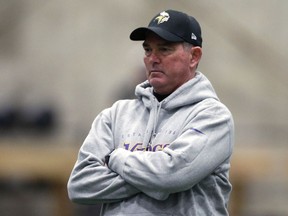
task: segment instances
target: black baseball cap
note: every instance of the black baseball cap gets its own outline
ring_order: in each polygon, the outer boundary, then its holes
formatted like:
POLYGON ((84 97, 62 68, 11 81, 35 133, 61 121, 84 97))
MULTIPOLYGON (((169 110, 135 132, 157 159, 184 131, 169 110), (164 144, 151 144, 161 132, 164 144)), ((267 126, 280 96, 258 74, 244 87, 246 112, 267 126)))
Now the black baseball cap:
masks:
POLYGON ((167 10, 158 14, 152 19, 147 27, 141 27, 134 30, 130 35, 130 39, 134 41, 138 41, 145 40, 148 30, 153 32, 165 40, 172 42, 187 42, 196 46, 202 47, 202 43, 201 28, 197 20, 193 17, 181 12, 173 10, 167 10))

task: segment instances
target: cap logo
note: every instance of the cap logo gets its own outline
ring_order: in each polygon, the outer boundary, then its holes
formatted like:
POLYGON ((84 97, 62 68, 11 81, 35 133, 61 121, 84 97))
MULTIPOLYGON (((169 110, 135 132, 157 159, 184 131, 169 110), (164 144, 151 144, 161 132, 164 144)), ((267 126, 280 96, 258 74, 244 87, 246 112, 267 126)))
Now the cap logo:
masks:
POLYGON ((195 34, 193 32, 191 35, 191 39, 193 40, 197 40, 197 38, 195 34))
POLYGON ((168 21, 170 17, 170 15, 166 12, 164 11, 160 13, 161 14, 154 19, 157 20, 157 23, 160 24, 168 21))

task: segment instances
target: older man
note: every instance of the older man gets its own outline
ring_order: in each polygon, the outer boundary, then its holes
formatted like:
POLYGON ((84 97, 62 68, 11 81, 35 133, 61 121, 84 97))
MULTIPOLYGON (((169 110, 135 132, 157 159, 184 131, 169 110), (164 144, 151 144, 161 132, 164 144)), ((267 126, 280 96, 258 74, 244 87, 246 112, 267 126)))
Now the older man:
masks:
POLYGON ((148 26, 135 29, 130 36, 131 40, 142 40, 145 53, 144 60, 147 71, 147 81, 136 86, 135 93, 138 99, 117 101, 113 106, 101 112, 93 122, 91 129, 80 150, 78 159, 72 172, 68 184, 68 191, 70 199, 76 202, 86 204, 103 203, 101 214, 105 216, 120 215, 156 216, 163 215, 187 216, 228 215, 227 206, 231 189, 229 179, 230 159, 233 147, 234 131, 233 119, 230 112, 219 100, 210 82, 197 68, 202 54, 202 43, 201 28, 195 18, 179 11, 168 10, 156 15, 151 21, 148 26))

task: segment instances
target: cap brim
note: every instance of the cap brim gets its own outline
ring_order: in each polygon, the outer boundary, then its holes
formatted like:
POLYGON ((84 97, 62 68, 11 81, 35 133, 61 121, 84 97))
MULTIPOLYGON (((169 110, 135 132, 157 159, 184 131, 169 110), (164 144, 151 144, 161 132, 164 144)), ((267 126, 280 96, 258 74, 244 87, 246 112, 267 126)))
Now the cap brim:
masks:
POLYGON ((179 42, 184 41, 182 38, 175 35, 161 28, 157 27, 142 27, 135 29, 130 35, 130 39, 134 41, 141 41, 146 39, 147 34, 149 31, 153 32, 165 40, 172 42, 179 42))

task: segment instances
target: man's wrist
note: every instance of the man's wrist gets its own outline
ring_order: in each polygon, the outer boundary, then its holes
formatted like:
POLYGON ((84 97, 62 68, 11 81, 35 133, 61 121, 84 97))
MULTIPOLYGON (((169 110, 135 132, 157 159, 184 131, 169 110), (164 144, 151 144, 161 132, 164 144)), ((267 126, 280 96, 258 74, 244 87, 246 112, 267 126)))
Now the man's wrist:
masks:
POLYGON ((110 169, 115 172, 119 174, 119 175, 123 177, 123 173, 125 165, 127 158, 133 153, 129 151, 122 148, 118 148, 111 152, 109 160, 109 169, 110 169))

